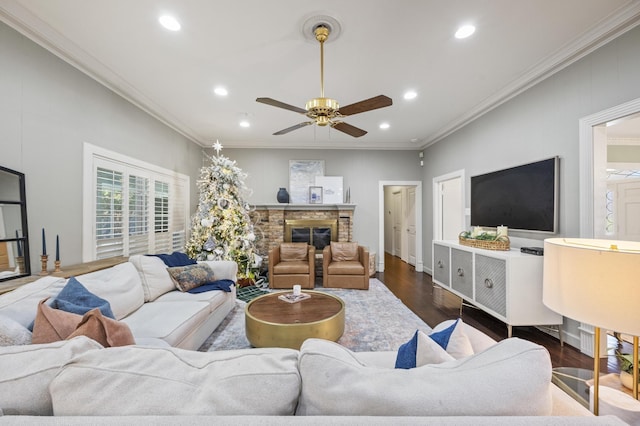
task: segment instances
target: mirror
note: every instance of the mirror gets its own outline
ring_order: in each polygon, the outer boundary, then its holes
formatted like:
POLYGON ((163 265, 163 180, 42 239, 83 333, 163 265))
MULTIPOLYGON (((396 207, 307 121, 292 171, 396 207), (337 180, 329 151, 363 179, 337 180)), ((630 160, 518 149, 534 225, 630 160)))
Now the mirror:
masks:
POLYGON ((30 275, 30 264, 28 234, 26 204, 25 179, 23 173, 8 169, 0 166, 0 282, 30 275))

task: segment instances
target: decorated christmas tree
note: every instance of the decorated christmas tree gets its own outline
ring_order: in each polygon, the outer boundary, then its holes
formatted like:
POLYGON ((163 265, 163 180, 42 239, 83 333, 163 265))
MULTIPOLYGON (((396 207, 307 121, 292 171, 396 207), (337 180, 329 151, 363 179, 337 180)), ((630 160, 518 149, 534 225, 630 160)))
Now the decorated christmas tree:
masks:
POLYGON ((197 183, 200 192, 198 209, 192 219, 191 232, 190 238, 186 245, 186 251, 189 257, 199 260, 232 260, 238 264, 238 278, 253 278, 250 269, 254 259, 255 237, 249 215, 249 204, 242 199, 248 192, 244 182, 247 175, 231 160, 219 154, 222 147, 217 140, 213 146, 217 155, 209 157, 211 164, 201 168, 200 177, 197 183))

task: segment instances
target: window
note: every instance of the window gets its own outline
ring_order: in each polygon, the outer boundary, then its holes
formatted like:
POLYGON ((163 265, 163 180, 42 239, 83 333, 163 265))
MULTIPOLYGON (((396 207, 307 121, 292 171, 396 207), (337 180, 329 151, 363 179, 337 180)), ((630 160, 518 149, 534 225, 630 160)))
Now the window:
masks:
POLYGON ((83 261, 88 261, 118 256, 126 256, 149 253, 167 253, 184 250, 188 225, 189 185, 189 177, 102 149, 86 143, 84 169, 86 186, 84 196, 84 214, 83 261))

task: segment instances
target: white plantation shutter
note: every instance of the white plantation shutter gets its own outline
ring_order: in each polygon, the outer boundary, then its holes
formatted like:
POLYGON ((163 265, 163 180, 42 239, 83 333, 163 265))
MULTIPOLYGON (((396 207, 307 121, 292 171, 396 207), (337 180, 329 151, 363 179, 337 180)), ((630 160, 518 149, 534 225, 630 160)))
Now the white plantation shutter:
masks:
POLYGON ((171 210, 170 219, 170 227, 172 235, 172 251, 184 251, 186 243, 186 232, 189 221, 188 212, 188 201, 189 193, 188 182, 183 179, 175 179, 171 187, 171 195, 174 202, 170 205, 171 210))
POLYGON ((95 223, 96 247, 96 259, 100 259, 123 255, 123 173, 117 171, 99 167, 96 172, 95 223))
POLYGON ((83 254, 83 260, 88 261, 118 256, 128 256, 136 254, 168 253, 184 250, 188 223, 189 189, 189 177, 89 145, 85 143, 85 179, 92 183, 85 187, 83 254))
POLYGON ((154 190, 154 222, 155 244, 156 251, 159 253, 171 253, 171 236, 169 232, 169 186, 167 182, 155 181, 154 190))
POLYGON ((141 176, 129 175, 129 192, 128 196, 129 204, 129 215, 128 219, 129 239, 128 245, 129 249, 129 255, 149 253, 149 179, 141 176))

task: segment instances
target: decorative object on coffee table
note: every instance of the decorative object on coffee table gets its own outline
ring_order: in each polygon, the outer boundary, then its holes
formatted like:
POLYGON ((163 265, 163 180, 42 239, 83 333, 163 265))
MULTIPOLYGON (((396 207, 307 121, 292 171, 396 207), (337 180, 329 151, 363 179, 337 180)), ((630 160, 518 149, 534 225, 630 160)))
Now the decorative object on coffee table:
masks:
POLYGON ((248 303, 245 308, 245 323, 247 339, 255 347, 283 347, 295 349, 299 349, 304 340, 311 338, 319 338, 336 341, 344 334, 345 318, 345 304, 339 297, 322 292, 314 291, 303 292, 310 297, 297 303, 288 303, 278 298, 286 292, 277 292, 259 297, 248 303))
POLYGON ((594 325, 594 361, 593 412, 597 415, 599 410, 600 350, 601 328, 628 334, 633 336, 633 356, 634 372, 633 395, 638 400, 638 335, 640 335, 640 311, 637 307, 637 302, 640 298, 640 287, 637 282, 640 275, 640 242, 574 238, 552 238, 544 240, 544 254, 543 303, 555 311, 575 320, 594 325))

